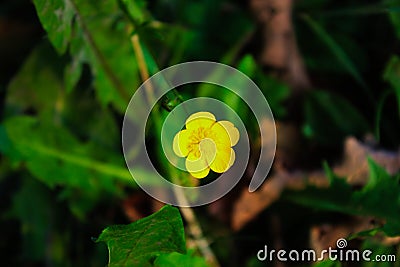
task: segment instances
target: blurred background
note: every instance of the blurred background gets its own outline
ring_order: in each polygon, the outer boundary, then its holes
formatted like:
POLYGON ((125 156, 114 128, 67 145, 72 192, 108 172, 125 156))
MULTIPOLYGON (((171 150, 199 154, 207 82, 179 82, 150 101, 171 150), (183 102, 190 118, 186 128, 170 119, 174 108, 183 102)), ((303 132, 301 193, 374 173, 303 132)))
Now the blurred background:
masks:
MULTIPOLYGON (((399 181, 400 159, 400 0, 352 0, 344 1, 322 0, 111 0, 105 1, 57 0, 5 0, 0 3, 0 240, 1 264, 5 266, 106 266, 108 259, 107 247, 93 241, 105 227, 116 224, 126 224, 154 213, 163 205, 150 198, 136 185, 125 165, 121 143, 122 120, 130 97, 145 79, 159 70, 185 61, 206 60, 224 63, 237 68, 254 80, 268 100, 276 121, 278 143, 276 157, 268 179, 257 192, 250 194, 246 189, 258 157, 260 128, 250 119, 247 126, 252 137, 253 153, 245 176, 234 190, 217 202, 194 209, 205 235, 221 266, 376 266, 376 263, 302 262, 260 262, 255 255, 265 245, 275 248, 321 250, 329 246, 334 247, 338 238, 351 237, 349 247, 371 249, 378 253, 399 255, 400 217, 400 194, 399 181)), ((251 115, 241 102, 233 101, 226 91, 207 86, 191 86, 163 99, 159 104, 158 116, 163 119, 177 102, 199 96, 211 96, 226 102, 244 118, 251 115)), ((378 266, 400 266, 399 262, 385 262, 378 266)), ((155 145, 152 150, 156 156, 160 149, 155 145)), ((158 135, 149 132, 149 139, 158 135)))

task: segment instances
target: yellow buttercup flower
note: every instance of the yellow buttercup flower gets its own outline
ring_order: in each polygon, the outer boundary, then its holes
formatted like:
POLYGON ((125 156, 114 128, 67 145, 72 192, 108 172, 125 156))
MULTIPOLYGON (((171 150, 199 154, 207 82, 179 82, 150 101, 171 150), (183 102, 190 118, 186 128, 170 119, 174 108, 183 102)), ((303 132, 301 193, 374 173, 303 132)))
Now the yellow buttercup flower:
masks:
POLYGON ((205 178, 209 173, 210 169, 217 173, 222 173, 227 171, 233 164, 235 160, 235 153, 232 147, 237 144, 240 135, 238 129, 229 121, 217 121, 214 115, 209 112, 198 112, 191 115, 186 121, 186 128, 175 135, 173 142, 173 149, 176 155, 180 157, 187 157, 185 162, 186 170, 190 172, 193 177, 198 178, 205 178))

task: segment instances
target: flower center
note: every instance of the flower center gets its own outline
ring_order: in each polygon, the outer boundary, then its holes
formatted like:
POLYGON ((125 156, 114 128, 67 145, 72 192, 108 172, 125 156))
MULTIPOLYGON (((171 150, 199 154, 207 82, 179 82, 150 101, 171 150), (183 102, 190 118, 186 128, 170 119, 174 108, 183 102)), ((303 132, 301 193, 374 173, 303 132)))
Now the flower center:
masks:
POLYGON ((190 137, 190 143, 197 144, 198 144, 204 139, 210 136, 211 130, 210 128, 209 128, 200 127, 195 130, 194 129, 190 137))
POLYGON ((216 145, 213 137, 215 134, 209 128, 200 127, 192 131, 189 137, 188 150, 194 154, 195 158, 202 158, 208 162, 206 163, 211 163, 214 159, 216 155, 216 145))

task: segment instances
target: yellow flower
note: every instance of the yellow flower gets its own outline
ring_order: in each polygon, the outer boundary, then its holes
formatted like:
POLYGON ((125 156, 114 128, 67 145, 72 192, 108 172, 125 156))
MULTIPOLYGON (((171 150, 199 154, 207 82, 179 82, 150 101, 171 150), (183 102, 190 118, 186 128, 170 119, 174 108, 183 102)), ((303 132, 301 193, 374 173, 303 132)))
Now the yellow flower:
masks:
POLYGON ((222 173, 227 171, 233 164, 235 160, 235 153, 231 146, 236 145, 239 139, 239 131, 230 121, 217 121, 214 115, 209 112, 198 112, 191 115, 186 121, 186 128, 175 135, 173 142, 173 149, 176 155, 180 157, 187 157, 185 162, 186 170, 190 172, 193 177, 200 178, 205 178, 208 174, 210 169, 217 173, 222 173))

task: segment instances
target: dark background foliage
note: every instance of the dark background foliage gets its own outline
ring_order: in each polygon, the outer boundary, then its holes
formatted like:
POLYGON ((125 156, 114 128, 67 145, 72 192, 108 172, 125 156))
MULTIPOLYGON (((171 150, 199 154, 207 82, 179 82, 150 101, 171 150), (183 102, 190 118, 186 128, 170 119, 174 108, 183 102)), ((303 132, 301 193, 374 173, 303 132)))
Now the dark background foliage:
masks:
MULTIPOLYGON (((150 75, 166 67, 191 60, 210 60, 234 66, 252 78, 261 89, 268 100, 277 122, 278 144, 276 159, 271 174, 262 190, 252 197, 245 194, 247 178, 222 200, 209 206, 194 209, 211 247, 222 266, 311 266, 311 263, 258 262, 255 254, 266 244, 280 248, 323 248, 341 237, 352 237, 351 246, 372 249, 377 253, 399 255, 400 216, 399 173, 400 117, 400 2, 395 0, 370 1, 296 0, 283 7, 270 0, 213 0, 101 1, 59 0, 47 1, 9 0, 0 3, 0 239, 1 264, 5 266, 105 266, 108 258, 106 245, 94 242, 104 228, 116 224, 126 224, 152 214, 160 208, 160 204, 146 196, 137 186, 126 168, 121 147, 121 123, 130 97, 143 81, 143 67, 129 38, 139 36, 146 68, 150 75), (239 208, 245 204, 252 207, 245 219, 239 208)), ((150 257, 154 266, 205 266, 197 249, 184 251, 185 241, 176 240, 179 253, 164 255, 154 260, 152 251, 136 251, 150 257)), ((240 101, 236 101, 223 90, 208 86, 193 86, 176 90, 182 100, 207 95, 223 100, 244 117, 250 116, 240 101)), ((154 220, 155 237, 166 215, 180 227, 179 213, 166 207, 165 212, 146 220, 154 220)), ((257 152, 259 129, 250 118, 247 125, 253 138, 253 149, 257 152)), ((176 98, 159 104, 156 116, 164 118, 176 98)), ((315 266, 356 266, 352 263, 326 262, 315 266)), ((396 261, 379 266, 399 266, 396 261)), ((376 266, 361 261, 358 266, 376 266)), ((130 230, 135 234, 140 221, 130 230)), ((151 147, 157 159, 158 147, 151 147)), ((150 133, 148 138, 157 138, 157 133, 150 133)), ((192 237, 187 233, 187 246, 192 237)), ((139 107, 137 119, 141 119, 139 107)))

